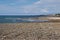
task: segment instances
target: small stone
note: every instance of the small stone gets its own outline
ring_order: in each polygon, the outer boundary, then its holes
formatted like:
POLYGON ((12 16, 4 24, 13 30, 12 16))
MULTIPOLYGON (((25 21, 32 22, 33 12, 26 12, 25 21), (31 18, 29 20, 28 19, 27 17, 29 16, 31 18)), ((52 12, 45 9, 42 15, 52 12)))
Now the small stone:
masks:
POLYGON ((5 38, 7 36, 2 36, 5 38))

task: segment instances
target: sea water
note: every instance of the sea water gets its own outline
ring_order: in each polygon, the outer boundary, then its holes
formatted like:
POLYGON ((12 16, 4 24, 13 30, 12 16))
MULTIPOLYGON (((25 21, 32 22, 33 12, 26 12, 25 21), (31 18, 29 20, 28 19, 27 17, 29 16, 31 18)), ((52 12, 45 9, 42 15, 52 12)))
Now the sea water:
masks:
POLYGON ((26 22, 46 22, 48 20, 28 20, 30 18, 42 17, 44 16, 34 15, 33 17, 32 15, 28 16, 16 15, 0 15, 0 23, 15 23, 26 22), (27 20, 23 20, 24 19, 25 19, 27 20))

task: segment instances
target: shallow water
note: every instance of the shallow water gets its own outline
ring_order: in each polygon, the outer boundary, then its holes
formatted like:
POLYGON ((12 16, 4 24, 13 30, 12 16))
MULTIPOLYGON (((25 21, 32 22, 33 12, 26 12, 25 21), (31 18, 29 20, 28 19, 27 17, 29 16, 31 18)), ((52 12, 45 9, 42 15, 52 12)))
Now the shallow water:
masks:
POLYGON ((0 19, 0 23, 14 23, 18 22, 16 23, 21 22, 47 22, 49 20, 31 20, 25 19, 27 20, 19 19, 0 19))
MULTIPOLYGON (((0 16, 0 23, 15 23, 26 22, 47 22, 49 20, 35 20, 32 18, 38 18, 40 16, 0 16), (30 20, 30 18, 31 18, 31 19, 30 20)), ((41 17, 43 17, 42 15, 41 17)))

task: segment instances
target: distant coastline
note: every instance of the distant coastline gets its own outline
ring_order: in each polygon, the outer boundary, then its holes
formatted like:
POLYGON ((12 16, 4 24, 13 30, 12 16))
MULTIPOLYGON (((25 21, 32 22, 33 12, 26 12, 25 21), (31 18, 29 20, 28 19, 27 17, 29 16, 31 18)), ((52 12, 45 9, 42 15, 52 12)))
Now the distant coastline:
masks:
POLYGON ((44 22, 53 21, 51 20, 56 21, 55 17, 57 17, 58 18, 59 16, 59 19, 56 20, 60 20, 60 19, 59 15, 60 17, 60 14, 55 14, 53 15, 0 15, 0 23, 14 23, 27 22, 44 22), (53 16, 53 20, 52 18, 53 16))

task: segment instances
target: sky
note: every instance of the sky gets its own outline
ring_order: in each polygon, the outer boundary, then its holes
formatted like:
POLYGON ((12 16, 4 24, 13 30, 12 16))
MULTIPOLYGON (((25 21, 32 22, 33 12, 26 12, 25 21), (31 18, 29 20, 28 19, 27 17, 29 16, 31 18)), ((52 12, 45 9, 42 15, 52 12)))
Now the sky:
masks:
POLYGON ((40 15, 49 14, 53 14, 60 13, 60 0, 0 0, 0 15, 40 15))

